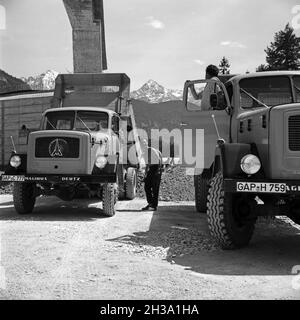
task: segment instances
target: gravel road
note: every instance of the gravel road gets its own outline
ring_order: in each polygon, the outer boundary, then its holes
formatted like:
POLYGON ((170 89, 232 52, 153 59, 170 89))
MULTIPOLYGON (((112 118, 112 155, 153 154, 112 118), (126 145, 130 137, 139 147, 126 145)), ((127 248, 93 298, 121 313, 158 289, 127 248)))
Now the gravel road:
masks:
POLYGON ((145 204, 144 200, 140 199, 119 202, 117 214, 111 218, 101 217, 101 203, 78 200, 68 203, 52 198, 40 198, 33 214, 24 217, 16 214, 13 207, 11 195, 0 195, 1 267, 0 295, 1 299, 287 299, 300 299, 300 282, 291 273, 292 267, 300 264, 300 228, 291 224, 288 219, 277 219, 273 221, 259 221, 253 241, 248 248, 236 251, 221 251, 214 243, 209 235, 205 215, 195 213, 192 202, 162 202, 158 212, 141 212, 140 208, 145 204))

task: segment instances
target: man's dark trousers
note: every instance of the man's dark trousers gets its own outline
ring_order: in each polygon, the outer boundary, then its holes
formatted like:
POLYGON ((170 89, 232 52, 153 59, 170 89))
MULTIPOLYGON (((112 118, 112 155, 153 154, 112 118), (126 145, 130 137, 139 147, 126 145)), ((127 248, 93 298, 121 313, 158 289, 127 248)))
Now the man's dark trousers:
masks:
POLYGON ((158 205, 159 191, 161 179, 161 174, 160 170, 156 170, 154 171, 150 170, 147 175, 145 179, 145 190, 147 201, 150 206, 156 209, 158 205))

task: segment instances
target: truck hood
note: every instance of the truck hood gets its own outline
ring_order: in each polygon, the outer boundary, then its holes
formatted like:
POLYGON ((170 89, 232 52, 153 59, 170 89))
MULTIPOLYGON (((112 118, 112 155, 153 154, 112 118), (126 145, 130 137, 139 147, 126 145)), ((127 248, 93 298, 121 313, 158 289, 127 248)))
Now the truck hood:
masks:
POLYGON ((81 174, 88 174, 92 171, 91 160, 91 151, 92 139, 90 133, 70 130, 44 130, 30 133, 28 140, 28 149, 27 172, 31 174, 72 174, 76 173, 81 174))
POLYGON ((299 179, 300 175, 300 165, 299 167, 300 159, 300 104, 288 104, 272 107, 270 113, 269 141, 270 177, 276 179, 299 179))

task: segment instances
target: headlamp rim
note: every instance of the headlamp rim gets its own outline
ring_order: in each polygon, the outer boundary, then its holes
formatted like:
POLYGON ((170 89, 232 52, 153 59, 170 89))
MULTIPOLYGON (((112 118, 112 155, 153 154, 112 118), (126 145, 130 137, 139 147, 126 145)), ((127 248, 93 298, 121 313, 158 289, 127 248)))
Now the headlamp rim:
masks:
POLYGON ((102 169, 106 166, 108 161, 106 156, 100 155, 99 154, 96 158, 95 165, 98 169, 102 169), (97 164, 97 163, 100 158, 103 162, 99 167, 97 164))
POLYGON ((240 166, 242 171, 247 174, 252 175, 256 174, 260 170, 262 165, 261 166, 261 162, 259 158, 259 157, 253 154, 247 154, 241 159, 240 166), (255 169, 254 171, 248 170, 245 168, 245 164, 247 159, 251 158, 252 156, 252 161, 257 161, 256 165, 258 166, 258 170, 255 169))
POLYGON ((9 162, 11 167, 16 168, 20 167, 22 162, 22 160, 20 156, 18 155, 13 155, 10 159, 10 161, 9 162), (12 162, 14 159, 15 163, 19 163, 17 165, 13 165, 12 162))

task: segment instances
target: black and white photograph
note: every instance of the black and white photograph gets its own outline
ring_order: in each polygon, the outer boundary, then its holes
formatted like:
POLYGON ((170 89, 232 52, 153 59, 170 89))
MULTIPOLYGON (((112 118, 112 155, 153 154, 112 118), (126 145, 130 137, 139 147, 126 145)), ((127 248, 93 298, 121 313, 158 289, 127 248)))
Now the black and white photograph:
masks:
POLYGON ((201 315, 201 302, 214 300, 249 301, 300 300, 300 0, 126 0, 0 0, 0 300, 94 301, 95 316, 112 319, 170 316, 182 318, 201 315))

